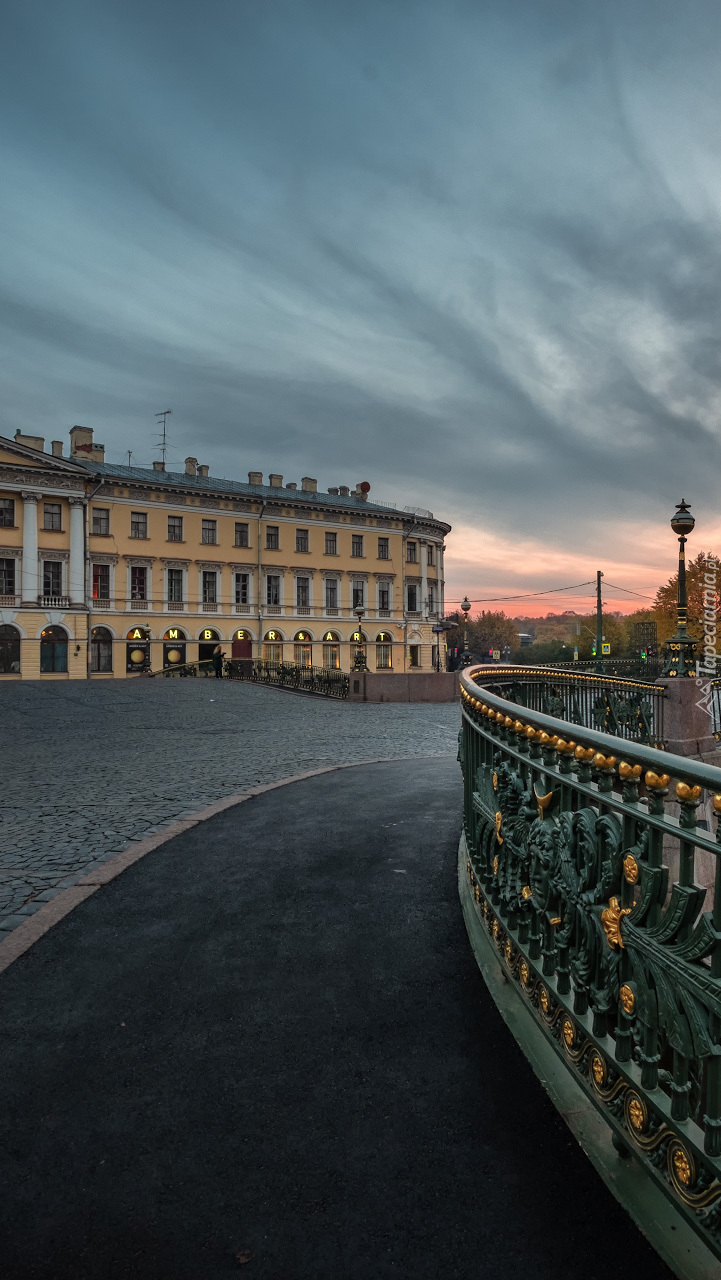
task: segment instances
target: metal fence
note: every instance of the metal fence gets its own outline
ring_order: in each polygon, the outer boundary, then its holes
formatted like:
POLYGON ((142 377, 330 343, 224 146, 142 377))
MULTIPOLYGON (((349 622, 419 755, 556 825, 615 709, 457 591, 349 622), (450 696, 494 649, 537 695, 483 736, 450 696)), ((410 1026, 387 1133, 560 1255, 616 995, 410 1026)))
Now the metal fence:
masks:
POLYGON ((642 742, 661 747, 664 741, 663 708, 665 689, 652 683, 555 668, 509 666, 485 667, 483 674, 484 685, 521 706, 569 721, 572 725, 593 728, 628 740, 642 742))
POLYGON ((552 715, 543 712, 540 683, 509 670, 503 689, 498 673, 473 667, 461 675, 462 723, 458 750, 464 779, 464 837, 458 874, 468 931, 515 990, 520 1012, 513 1025, 518 1038, 540 1034, 553 1049, 582 1094, 601 1114, 619 1150, 636 1156, 634 1175, 664 1192, 709 1251, 709 1263, 721 1255, 721 770, 594 728, 596 690, 577 698, 581 720, 568 717, 570 689, 558 690, 557 673, 550 676, 552 715))
MULTIPOLYGON (((234 680, 241 680, 324 696, 343 699, 349 696, 349 674, 336 669, 281 663, 271 663, 249 659, 226 659, 223 663, 223 677, 234 680)), ((182 678, 186 677, 211 676, 215 674, 212 660, 174 666, 152 673, 153 676, 182 678)))
POLYGON ((225 662, 224 667, 227 678, 251 681, 298 691, 302 691, 319 695, 343 699, 349 696, 349 674, 336 669, 321 667, 238 659, 225 662))

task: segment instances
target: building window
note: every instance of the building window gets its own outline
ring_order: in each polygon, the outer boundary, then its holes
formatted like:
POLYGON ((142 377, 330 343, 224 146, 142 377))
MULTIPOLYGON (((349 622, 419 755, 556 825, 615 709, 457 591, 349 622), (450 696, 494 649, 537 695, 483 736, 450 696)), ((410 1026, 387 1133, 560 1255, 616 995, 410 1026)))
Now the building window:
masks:
POLYGON ((204 570, 202 573, 202 595, 203 603, 217 603, 217 572, 214 570, 210 571, 204 570))
POLYGON ((178 516, 168 516, 168 541, 179 542, 183 542, 183 518, 178 516))
POLYGON ((62 562, 43 561, 43 595, 46 597, 60 597, 62 594, 62 562))
POLYGON ((113 669, 113 652, 112 637, 110 631, 104 627, 92 628, 90 649, 91 661, 91 673, 111 673, 113 669))
POLYGON ((354 609, 358 607, 365 607, 365 583, 361 580, 354 580, 352 586, 352 606, 354 609))
POLYGON ((2 498, 0 501, 0 527, 14 527, 15 523, 15 515, 14 510, 15 504, 13 499, 2 498))
POLYGON ((323 644, 323 667, 331 669, 340 669, 340 646, 337 644, 323 644))
POLYGON ((143 566, 131 566, 131 599, 143 601, 147 599, 147 568, 143 566))
POLYGON ((306 529, 296 529, 296 552, 307 553, 309 550, 309 531, 306 529))
POLYGON ((0 597, 9 596, 14 597, 15 593, 16 573, 16 562, 14 558, 4 558, 0 560, 0 597))
POLYGON ((20 633, 13 625, 0 625, 0 674, 17 674, 21 671, 20 662, 20 633))
POLYGON ((143 539, 147 538, 147 514, 143 512, 131 512, 131 527, 130 534, 131 538, 143 539))
POLYGON ((294 646, 294 663, 298 666, 309 668, 312 664, 312 646, 308 643, 296 643, 294 646))
POLYGON ((364 540, 363 535, 353 534, 352 537, 352 549, 351 553, 353 557, 363 557, 364 553, 363 548, 363 544, 364 540))
POLYGON ((98 536, 108 536, 110 532, 110 511, 106 508, 92 508, 92 534, 98 536))
POLYGON ((273 550, 279 549, 279 526, 266 526, 266 549, 273 550))
POLYGON ((417 543, 409 541, 407 544, 406 553, 406 559, 408 563, 417 563, 417 543))
POLYGON ((409 666, 412 668, 416 668, 420 667, 420 648, 419 644, 409 645, 409 666))
POLYGON ((50 503, 46 502, 44 505, 44 529, 52 531, 61 531, 61 503, 50 503))
POLYGON ((183 572, 182 568, 169 568, 167 571, 167 597, 168 603, 173 603, 177 604, 183 602, 183 572))
POLYGON ((386 632, 380 632, 376 639, 376 669, 381 670, 388 670, 392 669, 392 636, 386 632))
POLYGON ((217 545, 217 521, 213 519, 202 519, 202 526, 201 542, 206 545, 217 545))
POLYGON ((40 655, 40 672, 67 672, 67 634, 62 627, 54 626, 44 629, 41 634, 40 655))
POLYGON ((279 575, 268 575, 266 579, 266 604, 269 606, 280 606, 280 579, 279 575))
POLYGON ((337 534, 334 532, 325 532, 325 555, 337 555, 337 534))
POLYGON ((435 612, 436 605, 435 604, 435 594, 434 587, 429 585, 428 590, 428 609, 431 613, 435 612))
POLYGON ((407 608, 409 612, 417 612, 417 588, 414 584, 407 587, 407 608))
POLYGON ((234 576, 234 600, 236 605, 247 605, 249 602, 249 574, 242 572, 236 572, 234 576))
POLYGON ((385 611, 390 611, 390 589, 388 585, 380 584, 378 590, 379 609, 385 611))
POLYGON ((390 558, 389 553, 389 537, 378 537, 378 559, 387 560, 390 558))
POLYGON ((272 630, 267 633, 264 639, 263 652, 263 660, 268 663, 277 664, 281 662, 282 658, 282 638, 279 632, 272 630))
POLYGON ((235 522, 235 547, 249 547, 249 524, 241 522, 235 522))
POLYGON ((435 549, 433 544, 429 544, 427 548, 427 564, 432 567, 435 563, 435 549))
POLYGON ((309 607, 309 591, 310 579, 307 577, 296 577, 296 605, 299 607, 309 607))
POLYGON ((338 609, 338 582, 334 579, 326 579, 325 584, 325 603, 327 609, 338 609))
POLYGON ((107 564, 93 564, 93 599, 107 601, 110 597, 110 566, 107 564))

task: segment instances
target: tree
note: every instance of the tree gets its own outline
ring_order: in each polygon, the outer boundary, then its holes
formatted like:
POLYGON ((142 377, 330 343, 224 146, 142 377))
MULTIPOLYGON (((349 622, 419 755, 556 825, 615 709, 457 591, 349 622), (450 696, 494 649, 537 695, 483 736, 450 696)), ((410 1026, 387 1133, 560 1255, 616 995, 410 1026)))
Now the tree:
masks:
MULTIPOLYGON (((704 634, 703 623, 703 615, 706 607, 704 603, 704 591, 709 590, 714 592, 713 610, 718 613, 721 597, 719 591, 720 584, 705 582, 706 575, 717 577, 708 561, 717 562, 719 558, 710 552, 700 552, 686 567, 686 585, 688 605, 687 631, 693 639, 701 640, 704 634)), ((653 611, 656 616, 660 643, 664 642, 676 633, 677 620, 678 571, 657 592, 653 611)))
MULTIPOLYGON (((468 649, 482 659, 487 657, 490 650, 502 650, 506 647, 516 649, 518 642, 516 620, 506 616, 503 611, 494 612, 484 610, 474 619, 469 618, 467 625, 468 641, 468 649)), ((462 649, 464 625, 460 618, 456 629, 448 632, 447 641, 449 648, 457 647, 462 649)))

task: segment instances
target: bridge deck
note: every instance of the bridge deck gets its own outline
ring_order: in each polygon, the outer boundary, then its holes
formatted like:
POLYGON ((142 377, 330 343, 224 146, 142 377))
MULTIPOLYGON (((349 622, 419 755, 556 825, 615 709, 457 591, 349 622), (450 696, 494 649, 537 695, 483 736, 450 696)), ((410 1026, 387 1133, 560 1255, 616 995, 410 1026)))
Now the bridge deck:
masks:
POLYGON ((68 916, 0 977, 4 1011, 0 1072, 3 1166, 0 1208, 4 1277, 165 1277, 212 1280, 233 1274, 235 1254, 248 1275, 274 1280, 376 1280, 380 1277, 583 1277, 587 1280, 669 1274, 595 1175, 506 1029, 482 981, 466 937, 457 895, 456 854, 461 815, 461 783, 455 761, 428 759, 352 768, 273 791, 191 829, 150 854, 68 916))

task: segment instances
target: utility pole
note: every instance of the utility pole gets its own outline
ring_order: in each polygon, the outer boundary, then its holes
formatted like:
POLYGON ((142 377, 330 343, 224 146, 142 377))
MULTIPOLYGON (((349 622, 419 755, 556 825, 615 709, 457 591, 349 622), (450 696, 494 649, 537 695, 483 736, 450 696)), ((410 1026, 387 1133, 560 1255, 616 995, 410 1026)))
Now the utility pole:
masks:
POLYGON ((165 470, 167 443, 167 417, 173 412, 169 409, 155 414, 156 419, 162 418, 162 426, 161 435, 159 443, 162 455, 163 470, 165 470))
POLYGON ((602 658, 603 630, 602 607, 601 580, 604 574, 599 570, 597 573, 597 611, 596 628, 596 659, 595 670, 602 673, 604 669, 602 658))

